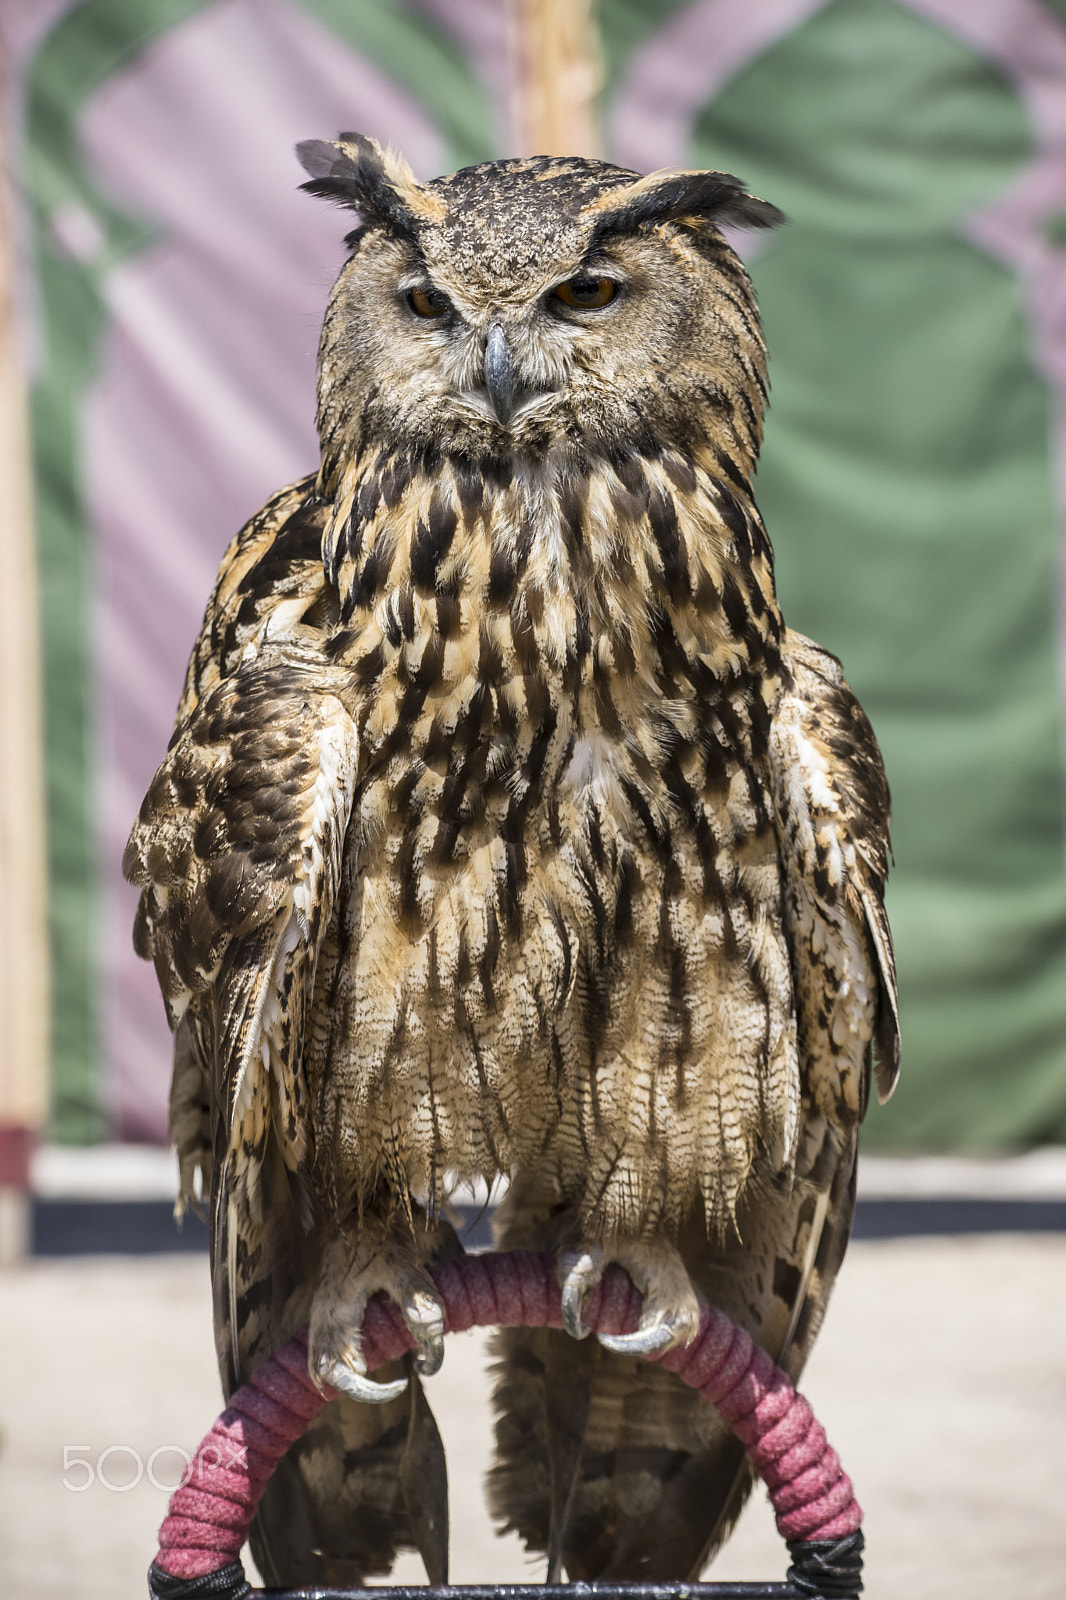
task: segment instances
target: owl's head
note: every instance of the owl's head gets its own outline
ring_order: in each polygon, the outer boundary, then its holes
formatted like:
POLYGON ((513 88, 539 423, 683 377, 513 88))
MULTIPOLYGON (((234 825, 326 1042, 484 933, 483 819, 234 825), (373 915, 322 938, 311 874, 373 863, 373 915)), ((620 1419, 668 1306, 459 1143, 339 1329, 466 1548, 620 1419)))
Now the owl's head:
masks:
POLYGON ((775 207, 746 193, 738 179, 718 172, 667 170, 644 176, 587 158, 537 158, 484 163, 420 185, 403 159, 360 134, 346 133, 337 142, 307 141, 297 152, 311 179, 302 187, 357 211, 360 223, 347 239, 352 251, 331 294, 320 347, 319 422, 325 459, 340 465, 374 441, 486 458, 563 449, 654 452, 666 446, 699 455, 701 442, 724 431, 730 457, 750 472, 760 442, 765 386, 764 352, 749 278, 719 226, 768 227, 783 219, 775 207))

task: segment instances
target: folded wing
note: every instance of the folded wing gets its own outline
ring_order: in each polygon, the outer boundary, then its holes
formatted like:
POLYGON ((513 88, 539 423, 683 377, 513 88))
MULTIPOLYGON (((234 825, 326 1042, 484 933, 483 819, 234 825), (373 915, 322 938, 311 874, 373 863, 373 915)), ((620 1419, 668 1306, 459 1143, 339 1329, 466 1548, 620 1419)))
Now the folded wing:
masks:
POLYGON ((802 635, 787 630, 783 658, 789 676, 773 726, 771 746, 787 919, 795 985, 799 1051, 805 1097, 816 1111, 845 1126, 865 1114, 872 1057, 880 1100, 888 1100, 898 1076, 900 1046, 894 956, 884 905, 884 889, 888 871, 890 798, 880 753, 869 722, 847 684, 838 660, 802 635))
POLYGON ((255 1159, 270 1128, 291 1172, 306 1168, 311 1125, 302 1066, 304 1030, 313 990, 318 951, 335 902, 358 765, 358 740, 354 724, 336 691, 343 677, 294 640, 249 647, 236 670, 209 690, 180 727, 142 805, 123 860, 127 876, 143 890, 135 927, 137 953, 154 961, 172 1027, 178 1028, 191 1001, 210 996, 214 1105, 224 1116, 227 1154, 246 1158, 240 1170, 254 1213, 255 1159))

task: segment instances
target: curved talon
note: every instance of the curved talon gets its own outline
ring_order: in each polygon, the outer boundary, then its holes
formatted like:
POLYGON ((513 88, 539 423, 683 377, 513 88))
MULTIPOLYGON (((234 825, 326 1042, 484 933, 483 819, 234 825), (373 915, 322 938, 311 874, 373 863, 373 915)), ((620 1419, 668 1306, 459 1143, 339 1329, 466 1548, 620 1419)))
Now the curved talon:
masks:
POLYGON ((420 1376, 428 1378, 434 1375, 441 1369, 444 1358, 444 1338, 443 1327, 432 1328, 423 1335, 419 1335, 416 1341, 417 1354, 415 1364, 420 1376))
POLYGON ((597 1334, 600 1344, 608 1350, 623 1355, 638 1355, 643 1356, 658 1352, 675 1342, 676 1332, 666 1322, 656 1321, 629 1334, 615 1335, 597 1334))
POLYGON ((440 1301, 423 1287, 415 1286, 407 1295, 401 1307, 405 1322, 414 1342, 416 1355, 416 1369, 422 1377, 429 1377, 440 1371, 444 1358, 444 1312, 440 1301))
POLYGON ((562 1286, 561 1301, 562 1320, 565 1331, 576 1340, 584 1340, 592 1331, 583 1324, 581 1317, 585 1295, 584 1286, 569 1277, 562 1286))
POLYGON ((324 1355, 319 1370, 321 1379, 336 1389, 361 1402, 371 1404, 383 1404, 399 1398, 407 1388, 407 1379, 379 1383, 355 1372, 346 1364, 336 1361, 331 1362, 324 1355))
POLYGON ((585 1295, 599 1283, 604 1269, 604 1258, 602 1250, 596 1244, 588 1247, 564 1251, 558 1258, 557 1270, 561 1287, 561 1310, 564 1329, 573 1338, 579 1340, 586 1338, 591 1330, 584 1326, 581 1315, 585 1295))

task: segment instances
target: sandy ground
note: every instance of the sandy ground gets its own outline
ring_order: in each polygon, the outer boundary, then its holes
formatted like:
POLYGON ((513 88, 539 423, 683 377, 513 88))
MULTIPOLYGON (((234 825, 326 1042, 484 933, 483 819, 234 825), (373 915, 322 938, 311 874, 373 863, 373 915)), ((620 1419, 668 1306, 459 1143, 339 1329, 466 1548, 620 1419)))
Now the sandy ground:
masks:
MULTIPOLYGON (((1059 1600, 1066 1592, 1066 1521, 1062 1501, 1063 1424, 1066 1420, 1066 1236, 1002 1235, 855 1243, 804 1385, 854 1481, 866 1511, 869 1600, 1059 1600)), ((0 1593, 15 1600, 119 1600, 145 1595, 144 1576, 168 1494, 183 1465, 178 1449, 191 1450, 219 1409, 211 1342, 206 1261, 197 1256, 32 1261, 0 1275, 0 1593)), ((446 1364, 430 1389, 450 1454, 454 1582, 540 1578, 515 1540, 495 1541, 483 1507, 479 1481, 491 1447, 480 1334, 451 1339, 446 1364)), ((708 1577, 715 1579, 780 1580, 786 1561, 761 1494, 708 1577)), ((410 1556, 395 1576, 423 1582, 419 1561, 410 1556)))

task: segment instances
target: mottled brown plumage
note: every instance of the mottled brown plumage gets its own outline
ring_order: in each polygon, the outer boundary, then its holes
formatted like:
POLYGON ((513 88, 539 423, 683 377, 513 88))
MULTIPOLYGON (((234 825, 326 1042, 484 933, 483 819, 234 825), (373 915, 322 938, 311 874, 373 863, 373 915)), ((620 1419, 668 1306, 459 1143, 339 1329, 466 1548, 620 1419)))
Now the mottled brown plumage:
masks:
POLYGON ((136 947, 154 960, 176 1035, 172 1122, 187 1196, 199 1168, 210 1183, 217 1341, 227 1391, 280 1340, 310 1319, 312 1371, 347 1389, 282 1466, 257 1524, 259 1564, 276 1583, 357 1582, 413 1541, 438 1579, 445 1569, 439 1441, 419 1383, 369 1406, 358 1332, 367 1296, 383 1287, 401 1303, 430 1373, 439 1359, 439 1309, 424 1264, 459 1245, 442 1213, 457 1182, 507 1178, 501 1240, 557 1250, 569 1331, 580 1335, 580 1295, 615 1258, 647 1294, 641 1334, 610 1346, 521 1329, 497 1337, 498 1458, 489 1483, 494 1514, 576 1579, 695 1575, 741 1505, 748 1481, 741 1451, 704 1401, 632 1350, 692 1335, 696 1291, 721 1306, 795 1375, 803 1367, 846 1243, 873 1050, 886 1096, 899 1058, 892 953, 883 907, 889 799, 874 736, 832 657, 782 625, 769 546, 751 491, 765 400, 765 358, 749 281, 718 225, 769 225, 778 214, 721 173, 635 174, 581 159, 489 163, 419 187, 401 160, 350 134, 300 147, 312 189, 361 213, 323 328, 319 374, 320 472, 278 493, 228 550, 192 659, 173 741, 131 836, 126 871, 143 888, 136 947))

